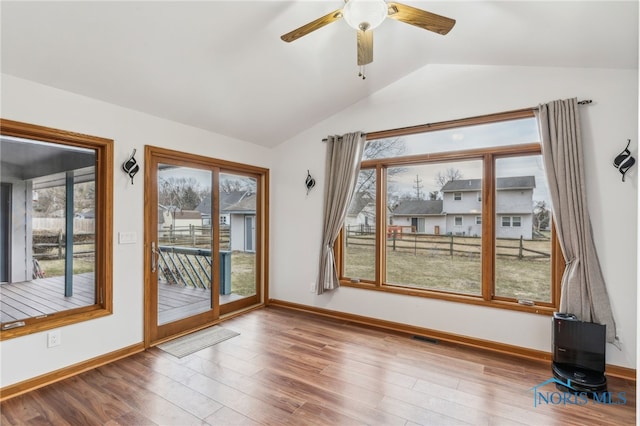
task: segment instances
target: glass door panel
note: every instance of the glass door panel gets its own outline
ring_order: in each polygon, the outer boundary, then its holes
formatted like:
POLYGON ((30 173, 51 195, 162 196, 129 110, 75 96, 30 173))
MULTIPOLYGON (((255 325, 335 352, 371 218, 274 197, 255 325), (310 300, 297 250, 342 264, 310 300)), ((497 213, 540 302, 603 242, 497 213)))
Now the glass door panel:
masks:
POLYGON ((268 217, 265 204, 268 194, 268 170, 259 168, 151 146, 146 146, 145 154, 145 345, 150 346, 218 322, 222 316, 263 303, 265 278, 262 273, 267 263, 265 223, 268 217))
POLYGON ((256 223, 258 190, 257 179, 239 174, 221 173, 219 181, 219 194, 220 230, 219 234, 220 258, 220 304, 222 305, 250 297, 256 296, 257 281, 256 266, 256 223))
POLYGON ((155 267, 157 271, 157 325, 162 325, 185 319, 212 310, 212 295, 213 248, 212 243, 213 229, 212 225, 211 192, 213 175, 212 171, 160 163, 157 167, 157 235, 155 251, 155 267))

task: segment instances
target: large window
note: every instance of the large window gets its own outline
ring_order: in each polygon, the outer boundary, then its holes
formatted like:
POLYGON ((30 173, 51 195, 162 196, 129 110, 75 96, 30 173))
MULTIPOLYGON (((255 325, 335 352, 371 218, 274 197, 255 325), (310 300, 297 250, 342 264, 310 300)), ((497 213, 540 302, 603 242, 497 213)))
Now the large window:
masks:
POLYGON ((342 284, 371 289, 538 312, 551 312, 557 305, 559 271, 563 265, 553 231, 549 193, 542 161, 537 122, 531 110, 513 112, 369 135, 361 167, 362 171, 337 250, 342 284))
POLYGON ((100 138, 6 120, 2 120, 0 137, 2 198, 0 245, 0 298, 1 340, 110 314, 112 310, 111 282, 112 254, 112 199, 113 141, 100 138))

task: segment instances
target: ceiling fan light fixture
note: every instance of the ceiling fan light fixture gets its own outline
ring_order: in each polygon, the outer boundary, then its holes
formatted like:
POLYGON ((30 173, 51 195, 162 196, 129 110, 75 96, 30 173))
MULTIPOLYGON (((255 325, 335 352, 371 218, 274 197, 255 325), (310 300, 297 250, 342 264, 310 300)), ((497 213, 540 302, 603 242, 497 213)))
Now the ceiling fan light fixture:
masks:
POLYGON ((349 26, 357 30, 371 30, 382 24, 388 13, 388 6, 384 0, 349 0, 343 8, 343 17, 349 26))

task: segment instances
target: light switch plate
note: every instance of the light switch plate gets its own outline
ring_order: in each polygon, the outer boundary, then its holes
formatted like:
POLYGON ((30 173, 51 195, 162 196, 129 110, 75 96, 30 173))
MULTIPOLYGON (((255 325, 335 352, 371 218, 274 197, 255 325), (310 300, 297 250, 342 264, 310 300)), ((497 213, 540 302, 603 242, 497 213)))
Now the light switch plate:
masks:
POLYGON ((118 234, 119 244, 133 244, 137 242, 137 233, 135 232, 119 232, 118 234))

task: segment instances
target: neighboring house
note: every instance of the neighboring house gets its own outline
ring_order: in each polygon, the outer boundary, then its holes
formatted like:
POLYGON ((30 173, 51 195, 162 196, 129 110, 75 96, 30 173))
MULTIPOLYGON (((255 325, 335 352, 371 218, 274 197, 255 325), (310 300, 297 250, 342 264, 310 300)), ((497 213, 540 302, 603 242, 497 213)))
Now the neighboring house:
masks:
MULTIPOLYGON (((245 251, 255 251, 256 201, 256 194, 249 191, 233 191, 227 192, 221 191, 219 196, 220 198, 220 216, 219 223, 221 227, 225 226, 229 226, 230 234, 230 250, 245 251)), ((210 223, 211 212, 210 207, 212 202, 209 194, 196 208, 203 216, 209 218, 210 223)))
POLYGON ((375 227, 375 199, 367 192, 359 192, 354 194, 353 199, 350 204, 345 221, 345 225, 349 231, 364 233, 372 232, 375 227))
POLYGON ((392 225, 401 227, 402 232, 412 232, 434 234, 446 233, 446 216, 443 212, 443 200, 405 200, 398 205, 394 210, 392 214, 392 225))
MULTIPOLYGON (((477 236, 481 235, 482 227, 482 218, 481 179, 462 179, 448 182, 442 189, 443 200, 408 200, 401 203, 397 206, 392 215, 393 224, 400 226, 410 226, 418 233, 477 236)), ((497 214, 496 231, 497 238, 517 238, 532 239, 533 231, 533 190, 535 186, 535 176, 530 176, 497 178, 496 207, 497 214)))
POLYGON ((202 227, 203 225, 203 221, 201 212, 194 210, 181 210, 175 207, 159 206, 158 215, 158 220, 159 228, 166 229, 170 228, 177 229, 193 226, 202 227))
POLYGON ((230 248, 233 252, 234 250, 254 252, 256 248, 256 194, 247 192, 242 198, 234 203, 229 205, 224 201, 224 197, 221 193, 221 208, 220 213, 222 217, 226 215, 229 219, 230 233, 230 248))

